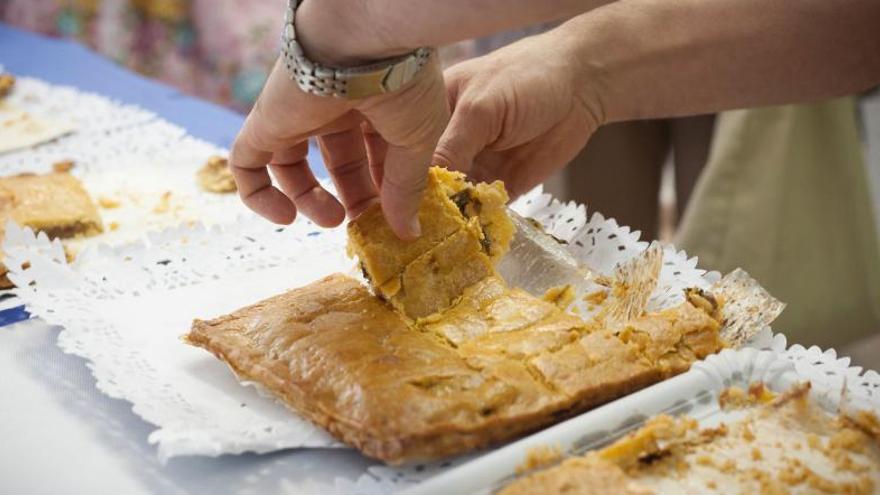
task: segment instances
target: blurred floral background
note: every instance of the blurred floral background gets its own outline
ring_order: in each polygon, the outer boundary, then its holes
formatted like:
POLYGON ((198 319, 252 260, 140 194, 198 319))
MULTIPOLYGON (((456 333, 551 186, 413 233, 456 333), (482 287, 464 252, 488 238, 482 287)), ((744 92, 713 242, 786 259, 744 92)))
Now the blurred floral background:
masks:
POLYGON ((76 39, 108 57, 145 75, 165 81, 188 93, 200 96, 242 111, 248 109, 256 97, 277 54, 282 0, 94 0, 0 0, 0 19, 22 28, 56 36, 76 39))
MULTIPOLYGON (((119 63, 145 75, 168 83, 187 93, 205 98, 240 111, 247 111, 255 100, 278 52, 284 0, 0 0, 0 20, 22 28, 54 36, 75 39, 119 63)), ((441 56, 446 65, 490 50, 518 38, 545 29, 540 27, 443 48, 441 56)))

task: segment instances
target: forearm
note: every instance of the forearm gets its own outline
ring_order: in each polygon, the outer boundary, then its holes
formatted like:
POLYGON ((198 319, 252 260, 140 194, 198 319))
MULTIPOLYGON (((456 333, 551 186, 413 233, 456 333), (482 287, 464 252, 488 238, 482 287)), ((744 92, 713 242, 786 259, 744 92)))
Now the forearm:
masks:
POLYGON ((433 0, 306 0, 298 10, 298 36, 304 39, 304 44, 316 59, 345 64, 404 53, 423 46, 437 46, 531 25, 569 18, 614 0, 447 0, 440 2, 433 0))
POLYGON ((718 111, 728 109, 807 101, 861 91, 880 83, 880 2, 873 0, 623 0, 570 21, 555 33, 561 40, 576 39, 570 55, 576 57, 581 77, 579 84, 587 91, 596 91, 585 98, 598 102, 596 111, 604 122, 646 118, 669 117, 718 111))

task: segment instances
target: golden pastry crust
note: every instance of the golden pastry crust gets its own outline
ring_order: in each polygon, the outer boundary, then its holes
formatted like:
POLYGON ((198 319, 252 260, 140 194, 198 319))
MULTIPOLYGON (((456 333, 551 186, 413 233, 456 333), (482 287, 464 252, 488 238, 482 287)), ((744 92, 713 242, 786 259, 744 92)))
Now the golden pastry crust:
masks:
MULTIPOLYGON (((68 173, 51 173, 46 175, 24 174, 0 178, 0 239, 5 233, 5 225, 8 220, 47 234, 51 238, 67 238, 96 235, 104 230, 96 207, 80 182, 68 173)), ((0 288, 11 288, 12 284, 6 276, 7 270, 5 265, 0 264, 0 288)))
MULTIPOLYGON (((538 322, 559 311, 554 305, 538 299, 519 289, 510 289, 499 276, 487 277, 464 290, 460 299, 447 310, 417 321, 422 329, 436 334, 458 346, 487 334, 497 334, 501 332, 513 332, 538 322)), ((583 322, 578 319, 574 326, 582 326, 583 322)))
POLYGON ((515 228, 507 213, 506 206, 509 198, 502 182, 496 181, 490 184, 484 183, 469 183, 464 174, 439 167, 432 167, 429 171, 429 178, 428 189, 437 188, 445 196, 449 198, 465 219, 478 219, 483 236, 484 247, 487 254, 496 262, 504 255, 515 232, 515 228))
MULTIPOLYGON (((475 218, 463 228, 442 241, 433 248, 407 265, 400 275, 389 301, 402 313, 413 319, 429 316, 447 308, 460 297, 466 288, 493 274, 494 270, 490 259, 483 250, 481 245, 482 233, 475 218)), ((379 290, 380 294, 387 295, 388 291, 379 290)), ((382 286, 389 287, 390 280, 382 286)))
POLYGON ((219 156, 212 156, 207 161, 197 172, 197 180, 200 187, 206 192, 219 193, 231 193, 237 191, 237 187, 233 177, 226 158, 219 156))
POLYGON ((515 232, 515 228, 506 211, 506 207, 509 197, 500 181, 496 181, 490 184, 484 183, 471 184, 466 181, 464 175, 441 168, 436 168, 434 173, 441 175, 446 192, 467 219, 478 218, 483 235, 487 253, 496 262, 506 253, 515 232))

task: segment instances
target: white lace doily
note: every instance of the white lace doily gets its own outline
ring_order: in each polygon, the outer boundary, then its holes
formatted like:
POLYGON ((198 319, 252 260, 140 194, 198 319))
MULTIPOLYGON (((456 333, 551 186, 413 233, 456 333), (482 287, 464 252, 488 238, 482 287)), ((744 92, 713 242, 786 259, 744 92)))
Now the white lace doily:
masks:
MULTIPOLYGON (((74 124, 75 132, 39 146, 0 154, 0 176, 27 172, 42 173, 50 171, 53 163, 72 159, 76 164, 70 173, 79 178, 99 206, 105 232, 97 237, 67 241, 67 247, 74 252, 98 243, 118 244, 141 238, 145 233, 193 221, 209 225, 232 222, 240 215, 253 217, 234 194, 215 194, 202 191, 197 185, 196 172, 211 155, 226 155, 225 150, 187 135, 185 130, 159 118, 153 113, 68 87, 51 85, 35 79, 23 77, 18 80, 8 100, 9 105, 49 121, 57 119, 74 124)), ((15 302, 6 302, 3 307, 8 307, 15 302)))
MULTIPOLYGON (((220 197, 224 221, 212 222, 215 205, 193 200, 190 212, 205 221, 185 224, 152 233, 141 241, 107 244, 97 237, 68 266, 61 245, 10 224, 3 248, 16 294, 32 314, 63 327, 58 340, 62 349, 87 359, 100 389, 108 395, 130 401, 135 413, 157 427, 148 440, 157 444, 160 457, 270 451, 290 447, 340 446, 330 436, 248 387, 241 387, 220 362, 203 351, 179 343, 178 337, 188 331, 192 318, 211 318, 333 272, 352 272, 355 264, 344 256, 345 229, 323 230, 304 220, 282 229, 249 215, 230 222, 230 211, 245 212, 233 196, 220 197)), ((56 92, 65 93, 71 120, 85 119, 69 146, 62 140, 32 150, 3 156, 0 173, 27 171, 73 156, 79 165, 76 171, 89 188, 106 187, 108 195, 129 184, 120 179, 119 157, 127 157, 127 177, 177 177, 161 183, 183 197, 194 189, 193 173, 206 156, 217 150, 150 114, 89 95, 24 79, 21 105, 26 105, 28 90, 38 99, 55 102, 56 92), (97 118, 76 108, 90 104, 97 118)), ((521 214, 540 220, 551 234, 567 242, 573 254, 592 269, 606 274, 647 247, 636 232, 596 213, 589 217, 583 205, 559 203, 537 188, 519 199, 511 206, 521 214)), ((719 274, 698 269, 696 259, 667 246, 660 282, 649 303, 653 310, 680 302, 683 287, 707 287, 719 279, 719 274)), ((449 463, 398 469, 376 466, 354 484, 340 480, 336 488, 357 493, 385 492, 394 487, 405 487, 449 467, 449 463)), ((803 350, 795 346, 786 352, 800 369, 824 369, 827 376, 845 377, 846 385, 877 394, 878 375, 847 368, 848 361, 815 349, 803 350)), ((750 345, 783 352, 785 338, 765 330, 750 345)), ((140 225, 138 234, 160 225, 140 225)))

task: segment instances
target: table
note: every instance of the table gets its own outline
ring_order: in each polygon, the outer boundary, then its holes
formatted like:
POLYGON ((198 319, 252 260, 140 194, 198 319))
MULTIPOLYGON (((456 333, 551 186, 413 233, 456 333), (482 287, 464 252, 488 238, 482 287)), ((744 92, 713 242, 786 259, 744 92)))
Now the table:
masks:
MULTIPOLYGON (((0 315, 0 337, 0 489, 0 493, 56 494, 235 493, 306 493, 311 482, 331 484, 336 475, 353 480, 374 463, 349 450, 290 450, 267 455, 224 456, 217 458, 177 458, 162 466, 147 438, 153 427, 132 413, 128 402, 107 397, 97 390, 92 376, 83 359, 62 353, 55 343, 57 330, 39 320, 28 320, 24 310, 14 309, 0 315)), ((16 75, 37 77, 56 84, 66 84, 139 105, 186 129, 193 135, 222 146, 229 146, 244 118, 240 114, 182 94, 172 88, 131 73, 76 44, 31 34, 0 23, 0 64, 16 75)), ((316 174, 326 176, 319 154, 311 149, 310 158, 316 166, 316 174)))

